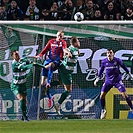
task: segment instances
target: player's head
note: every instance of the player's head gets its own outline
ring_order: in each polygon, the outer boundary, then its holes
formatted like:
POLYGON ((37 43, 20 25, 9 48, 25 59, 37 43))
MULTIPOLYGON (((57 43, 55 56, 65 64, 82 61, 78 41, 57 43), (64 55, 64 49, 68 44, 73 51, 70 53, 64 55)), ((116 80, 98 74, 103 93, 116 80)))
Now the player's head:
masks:
POLYGON ((70 40, 70 44, 74 46, 75 47, 79 48, 80 47, 80 43, 77 37, 73 36, 70 40))
POLYGON ((57 41, 61 41, 64 37, 64 32, 61 30, 60 29, 57 33, 56 38, 57 41))
POLYGON ((17 61, 19 61, 20 57, 20 56, 17 50, 13 50, 12 52, 11 50, 11 54, 12 58, 16 60, 17 61))
POLYGON ((106 52, 108 60, 113 60, 114 56, 114 52, 113 49, 109 48, 108 50, 107 48, 107 54, 106 52))

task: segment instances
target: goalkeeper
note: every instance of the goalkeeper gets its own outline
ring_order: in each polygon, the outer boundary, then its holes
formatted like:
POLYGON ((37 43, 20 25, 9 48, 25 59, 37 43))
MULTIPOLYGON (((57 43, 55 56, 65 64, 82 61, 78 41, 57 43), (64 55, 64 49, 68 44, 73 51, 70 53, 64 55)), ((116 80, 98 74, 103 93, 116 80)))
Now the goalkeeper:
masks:
POLYGON ((121 73, 119 69, 120 69, 121 66, 131 78, 132 80, 133 78, 133 77, 127 68, 124 64, 121 59, 114 57, 114 51, 112 49, 108 49, 106 55, 107 53, 107 58, 103 59, 101 65, 101 67, 99 71, 98 76, 94 82, 94 85, 97 86, 97 81, 98 83, 99 79, 104 71, 105 69, 105 73, 106 79, 102 87, 101 92, 100 98, 102 110, 101 109, 101 114, 100 118, 102 119, 105 118, 106 113, 105 104, 105 98, 106 94, 110 91, 110 89, 114 86, 120 91, 123 97, 124 98, 131 109, 133 112, 133 106, 131 101, 126 92, 126 89, 122 81, 122 78, 121 73))
POLYGON ((19 100, 20 102, 20 108, 22 112, 22 120, 25 121, 29 121, 28 116, 27 118, 26 107, 26 99, 27 93, 26 88, 27 90, 26 86, 26 82, 27 78, 26 79, 27 71, 28 69, 32 68, 33 64, 34 63, 32 63, 28 60, 26 58, 22 59, 20 59, 20 56, 17 50, 15 50, 11 52, 11 55, 14 60, 13 59, 12 65, 13 77, 11 85, 11 89, 12 91, 19 100))
POLYGON ((80 42, 79 41, 77 38, 78 37, 72 37, 70 41, 70 45, 71 44, 68 48, 68 49, 72 55, 73 56, 70 56, 66 55, 63 60, 61 66, 60 64, 58 71, 59 69, 59 77, 62 82, 64 86, 65 90, 61 95, 61 96, 57 103, 56 102, 54 106, 56 111, 59 116, 60 114, 60 106, 72 90, 72 74, 74 70, 74 68, 76 65, 79 53, 80 42))

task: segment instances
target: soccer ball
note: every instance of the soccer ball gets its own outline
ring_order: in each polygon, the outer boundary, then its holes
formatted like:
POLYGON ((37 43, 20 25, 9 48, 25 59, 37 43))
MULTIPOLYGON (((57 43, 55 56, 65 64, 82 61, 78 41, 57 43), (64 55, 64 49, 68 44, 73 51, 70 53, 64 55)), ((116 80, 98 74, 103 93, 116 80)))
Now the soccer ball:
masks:
POLYGON ((84 17, 83 13, 79 12, 78 12, 74 15, 74 19, 77 21, 81 21, 85 18, 84 17))

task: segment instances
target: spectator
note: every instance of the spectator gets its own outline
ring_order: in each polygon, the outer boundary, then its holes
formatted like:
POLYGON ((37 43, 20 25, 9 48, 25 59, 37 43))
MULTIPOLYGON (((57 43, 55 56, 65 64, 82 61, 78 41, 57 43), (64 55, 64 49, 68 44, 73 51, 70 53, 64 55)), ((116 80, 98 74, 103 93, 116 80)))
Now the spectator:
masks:
POLYGON ((94 12, 95 14, 94 8, 94 4, 92 0, 87 0, 86 3, 86 7, 85 20, 93 20, 94 18, 94 12))
POLYGON ((6 8, 7 11, 8 7, 10 4, 9 0, 3 0, 2 6, 3 4, 6 8))
POLYGON ((43 9, 42 11, 41 18, 39 19, 44 20, 51 20, 49 10, 47 9, 43 9))
POLYGON ((106 10, 104 14, 104 19, 107 20, 115 20, 116 18, 116 11, 114 2, 110 1, 108 1, 106 5, 106 9, 105 7, 106 10))
POLYGON ((76 7, 74 7, 72 0, 63 0, 63 4, 60 6, 59 11, 60 11, 59 14, 59 18, 61 18, 63 20, 70 20, 74 17, 71 16, 73 16, 75 12, 73 12, 75 8, 76 11, 76 7))
POLYGON ((4 6, 0 6, 0 20, 7 20, 7 14, 4 6))
POLYGON ((77 12, 82 12, 83 14, 83 10, 85 9, 85 1, 83 0, 78 0, 77 3, 77 12))
POLYGON ((126 13, 124 19, 127 20, 133 20, 133 8, 131 7, 129 7, 126 9, 126 13))
MULTIPOLYGON (((128 20, 132 20, 132 18, 130 12, 133 12, 129 10, 133 10, 133 0, 47 0, 49 1, 43 0, 15 0, 20 11, 21 8, 21 10, 25 16, 24 20, 73 20, 73 17, 76 12, 82 12, 84 15, 84 20, 124 20, 124 19, 128 20), (128 7, 131 7, 131 9, 128 9, 128 7), (101 16, 101 17, 99 16, 100 14, 101 16)), ((8 15, 8 20, 17 20, 13 18, 14 14, 10 13, 15 11, 11 11, 10 1, 12 2, 12 0, 4 0, 0 0, 0 5, 3 6, 3 4, 6 8, 6 12, 5 13, 4 11, 4 16, 0 13, 1 20, 6 20, 6 13, 8 10, 8 15), (13 14, 11 15, 9 15, 9 14, 13 14)))
POLYGON ((94 15, 94 20, 103 20, 103 17, 101 11, 98 9, 96 9, 94 15))
POLYGON ((39 20, 40 18, 40 14, 39 10, 36 5, 36 0, 29 0, 29 5, 26 12, 26 18, 29 18, 29 20, 39 20))
MULTIPOLYGON (((68 0, 61 0, 62 2, 63 3, 59 2, 61 3, 57 5, 59 5, 58 12, 59 10, 59 15, 58 13, 60 20, 63 20, 65 15, 66 15, 67 7, 66 8, 67 5, 66 4, 68 0)), ((55 0, 57 1, 59 0, 55 0)))
POLYGON ((68 0, 66 3, 66 13, 64 17, 64 20, 72 20, 73 18, 73 16, 76 10, 76 9, 73 4, 72 0, 68 0), (75 11, 74 11, 74 10, 75 10, 75 11))
POLYGON ((58 20, 58 6, 56 2, 53 2, 53 3, 50 10, 51 12, 50 11, 50 16, 51 20, 58 20))
POLYGON ((21 9, 17 6, 17 2, 15 0, 11 0, 10 6, 9 7, 7 11, 7 20, 23 20, 23 15, 24 15, 21 9))
POLYGON ((119 13, 116 13, 116 20, 123 20, 122 15, 121 17, 121 13, 117 12, 119 13))

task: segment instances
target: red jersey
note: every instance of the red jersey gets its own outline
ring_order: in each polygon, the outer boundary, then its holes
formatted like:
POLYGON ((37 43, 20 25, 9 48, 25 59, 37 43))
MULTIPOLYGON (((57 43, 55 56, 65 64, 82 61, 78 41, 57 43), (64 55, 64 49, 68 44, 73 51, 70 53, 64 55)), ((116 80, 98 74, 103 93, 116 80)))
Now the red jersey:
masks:
POLYGON ((62 40, 60 41, 56 41, 56 39, 52 39, 50 40, 49 40, 47 44, 44 49, 43 49, 39 55, 41 57, 49 51, 48 57, 52 60, 62 60, 63 56, 63 49, 67 48, 66 41, 62 40))

